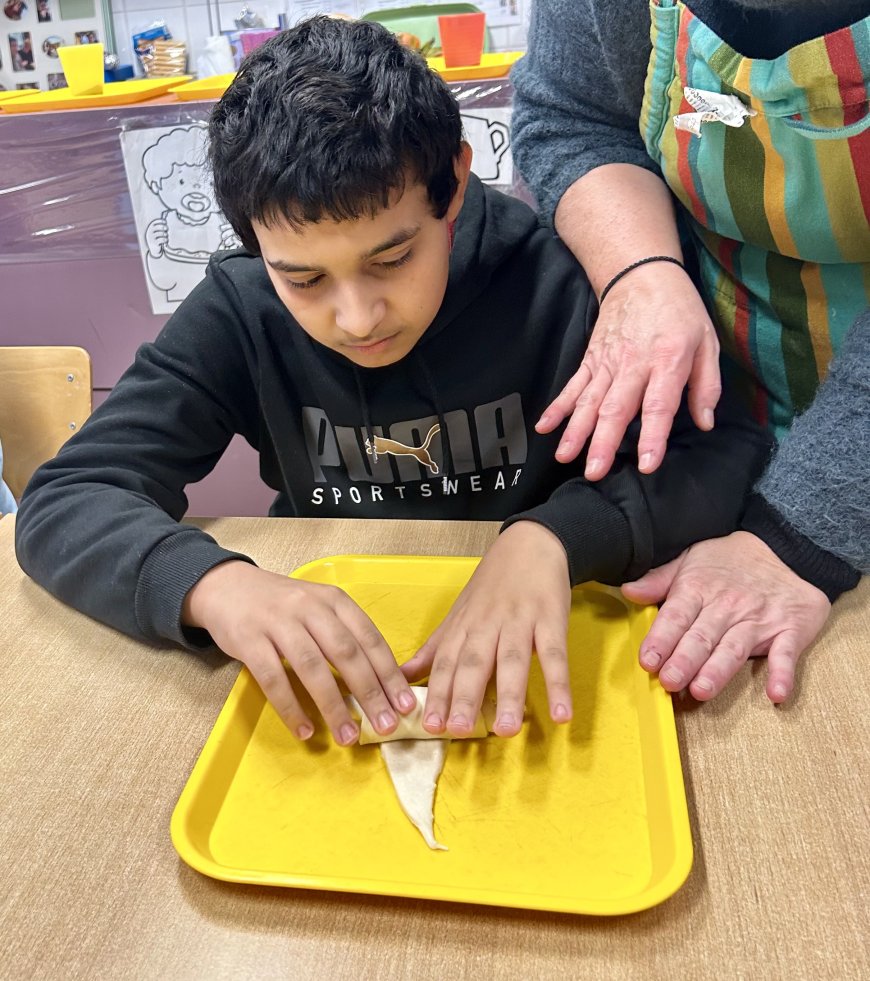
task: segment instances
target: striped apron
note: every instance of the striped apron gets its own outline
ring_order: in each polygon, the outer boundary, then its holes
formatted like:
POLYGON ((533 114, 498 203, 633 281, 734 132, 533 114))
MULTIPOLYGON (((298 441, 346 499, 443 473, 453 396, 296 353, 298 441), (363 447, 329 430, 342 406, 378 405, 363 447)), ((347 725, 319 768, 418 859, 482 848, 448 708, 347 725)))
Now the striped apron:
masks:
POLYGON ((870 73, 870 17, 841 30, 807 42, 772 60, 744 58, 727 45, 680 1, 651 0, 652 48, 641 118, 641 132, 647 148, 682 207, 697 248, 703 290, 724 349, 724 368, 751 402, 756 417, 779 437, 811 402, 831 358, 851 324, 870 303, 870 109, 867 102, 870 73), (691 89, 734 96, 753 114, 734 127, 715 120, 700 123, 701 136, 675 126, 674 117, 695 112, 699 105, 691 89))

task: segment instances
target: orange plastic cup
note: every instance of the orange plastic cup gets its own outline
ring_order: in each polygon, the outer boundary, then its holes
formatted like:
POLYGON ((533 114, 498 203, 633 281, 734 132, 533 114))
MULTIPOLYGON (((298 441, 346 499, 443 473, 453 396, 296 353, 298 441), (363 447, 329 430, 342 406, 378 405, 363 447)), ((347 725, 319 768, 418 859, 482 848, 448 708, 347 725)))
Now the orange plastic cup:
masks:
POLYGON ((475 66, 480 64, 483 51, 485 24, 485 12, 469 13, 439 16, 438 20, 442 51, 446 67, 454 67, 475 66))

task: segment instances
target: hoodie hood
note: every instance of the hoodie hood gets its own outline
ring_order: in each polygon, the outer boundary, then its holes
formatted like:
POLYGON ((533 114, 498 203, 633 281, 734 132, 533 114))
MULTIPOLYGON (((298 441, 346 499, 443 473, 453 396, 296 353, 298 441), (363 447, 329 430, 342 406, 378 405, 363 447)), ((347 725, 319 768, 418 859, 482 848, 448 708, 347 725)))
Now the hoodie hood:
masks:
POLYGON ((515 253, 524 249, 528 241, 540 228, 539 220, 533 211, 521 201, 500 193, 487 193, 480 179, 471 173, 463 205, 455 225, 447 287, 441 308, 416 347, 425 346, 482 294, 488 290, 494 273, 515 253))

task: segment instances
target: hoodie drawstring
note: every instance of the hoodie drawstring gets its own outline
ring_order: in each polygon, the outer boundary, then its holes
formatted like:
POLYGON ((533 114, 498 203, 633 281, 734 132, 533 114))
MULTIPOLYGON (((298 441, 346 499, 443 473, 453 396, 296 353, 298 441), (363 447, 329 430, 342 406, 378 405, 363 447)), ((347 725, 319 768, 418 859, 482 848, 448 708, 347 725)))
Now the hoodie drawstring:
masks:
POLYGON ((375 436, 371 421, 371 414, 364 383, 361 372, 355 364, 353 364, 353 372, 356 383, 358 395, 362 411, 364 425, 367 437, 367 442, 371 446, 371 450, 373 465, 377 463, 378 457, 375 441, 375 436))
POLYGON ((448 477, 453 475, 452 461, 449 434, 443 410, 434 380, 420 350, 415 349, 415 360, 420 370, 421 375, 427 386, 431 400, 435 408, 440 428, 442 452, 442 482, 446 493, 446 482, 448 477))

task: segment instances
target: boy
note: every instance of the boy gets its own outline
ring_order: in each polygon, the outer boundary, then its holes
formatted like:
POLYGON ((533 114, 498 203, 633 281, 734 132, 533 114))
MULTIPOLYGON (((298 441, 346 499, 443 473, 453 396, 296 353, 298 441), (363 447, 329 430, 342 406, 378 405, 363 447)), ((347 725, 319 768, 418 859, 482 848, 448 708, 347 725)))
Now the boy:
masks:
POLYGON ((553 720, 572 717, 565 646, 571 585, 590 578, 623 582, 676 555, 692 541, 732 531, 768 441, 751 423, 723 408, 715 432, 702 434, 683 416, 661 470, 641 477, 628 444, 609 477, 593 486, 553 460, 554 437, 534 437, 531 425, 569 376, 583 351, 596 303, 573 258, 522 203, 484 188, 470 173, 470 148, 462 142, 458 107, 445 84, 380 25, 317 17, 279 35, 253 52, 212 114, 210 154, 218 202, 247 250, 215 255, 208 273, 75 439, 37 473, 25 496, 17 528, 17 553, 24 569, 64 601, 134 636, 198 647, 213 642, 248 667, 290 729, 304 740, 315 724, 301 708, 281 658, 313 698, 338 743, 351 744, 359 735, 329 667, 335 667, 380 733, 391 732, 414 703, 406 681, 432 672, 424 723, 432 732, 466 733, 475 719, 487 681, 497 661, 497 734, 519 731, 532 647, 541 659, 553 720), (211 470, 234 433, 242 433, 260 453, 262 478, 278 492, 272 515, 511 520, 434 636, 402 672, 374 625, 343 591, 266 572, 179 520, 187 507, 183 488, 211 470))

